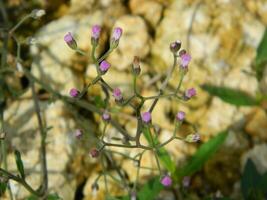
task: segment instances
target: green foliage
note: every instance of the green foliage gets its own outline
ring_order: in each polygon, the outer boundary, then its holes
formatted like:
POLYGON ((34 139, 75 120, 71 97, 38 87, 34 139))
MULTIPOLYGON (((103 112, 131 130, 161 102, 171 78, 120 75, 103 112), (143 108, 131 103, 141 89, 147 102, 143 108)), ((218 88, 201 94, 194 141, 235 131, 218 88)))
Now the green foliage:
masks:
POLYGON ((264 195, 266 195, 267 193, 267 171, 265 174, 261 175, 260 174, 257 170, 256 167, 252 161, 253 160, 248 159, 245 166, 244 172, 241 179, 241 185, 242 193, 244 197, 244 199, 249 200, 264 200, 264 195))
POLYGON ((99 96, 95 96, 94 99, 94 105, 98 107, 99 108, 105 108, 105 103, 102 99, 101 96, 97 95, 99 96))
MULTIPOLYGON (((160 182, 160 177, 157 176, 149 180, 142 188, 138 193, 137 195, 137 199, 140 200, 152 200, 156 199, 156 198, 160 192, 164 187, 160 182)), ((126 196, 119 199, 123 200, 130 200, 130 197, 128 196, 126 196)))
POLYGON ((259 45, 257 49, 257 54, 255 60, 255 68, 257 79, 260 80, 262 79, 263 73, 264 68, 267 63, 267 28, 266 28, 263 36, 259 45))
MULTIPOLYGON (((61 200, 63 199, 59 197, 57 193, 53 193, 55 194, 50 194, 45 198, 48 200, 61 200)), ((39 200, 40 198, 34 195, 32 195, 30 196, 25 200, 39 200)))
POLYGON ((175 174, 176 178, 179 180, 180 180, 185 176, 189 176, 193 174, 201 168, 204 164, 220 147, 224 142, 228 134, 228 131, 224 131, 220 133, 215 137, 211 139, 200 147, 189 162, 183 167, 177 170, 175 174))
POLYGON ((144 185, 140 191, 138 193, 138 199, 154 200, 162 189, 164 188, 162 184, 160 183, 159 178, 160 177, 156 177, 148 181, 148 183, 144 185))
POLYGON ((205 84, 203 85, 202 86, 202 90, 203 89, 209 93, 211 95, 218 97, 222 100, 230 104, 238 106, 251 106, 258 105, 259 103, 255 98, 244 92, 239 90, 226 87, 222 87, 205 84))
POLYGON ((0 179, 0 197, 4 194, 7 188, 7 182, 2 182, 0 179))
POLYGON ((22 178, 25 179, 25 176, 24 167, 23 163, 21 159, 21 155, 19 151, 18 150, 14 150, 16 151, 14 152, 16 161, 17 168, 22 178))

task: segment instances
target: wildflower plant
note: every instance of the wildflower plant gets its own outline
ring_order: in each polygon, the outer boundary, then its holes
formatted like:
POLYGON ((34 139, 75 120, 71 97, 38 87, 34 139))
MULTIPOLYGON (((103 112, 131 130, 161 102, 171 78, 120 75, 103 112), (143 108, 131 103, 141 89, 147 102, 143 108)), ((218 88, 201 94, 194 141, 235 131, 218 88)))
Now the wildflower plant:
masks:
MULTIPOLYGON (((140 170, 142 170, 141 161, 145 152, 150 151, 154 155, 157 167, 157 182, 164 187, 171 187, 178 182, 175 173, 175 167, 168 153, 164 147, 171 142, 175 142, 175 140, 182 140, 185 142, 199 142, 200 136, 196 130, 184 138, 177 136, 180 128, 186 117, 186 113, 180 110, 176 115, 174 121, 174 127, 173 132, 169 139, 163 142, 159 141, 156 129, 153 123, 153 112, 160 99, 165 98, 172 98, 178 101, 188 101, 196 96, 196 91, 193 87, 182 90, 182 85, 184 77, 189 69, 191 57, 184 49, 181 49, 182 43, 178 40, 170 44, 170 52, 173 57, 173 63, 168 70, 162 83, 156 95, 152 96, 143 96, 137 85, 138 80, 142 72, 142 68, 139 57, 134 55, 132 65, 132 95, 129 97, 123 93, 119 86, 115 87, 105 81, 103 76, 108 73, 113 64, 107 61, 107 57, 119 46, 120 38, 123 37, 123 30, 119 27, 114 28, 109 43, 109 49, 99 57, 96 57, 96 50, 98 46, 102 28, 98 25, 92 26, 91 39, 92 48, 91 57, 97 72, 96 77, 81 90, 74 88, 70 88, 68 96, 63 95, 48 85, 37 78, 27 69, 22 64, 22 60, 20 56, 20 42, 14 34, 21 24, 29 18, 38 19, 46 13, 42 10, 34 10, 17 24, 6 32, 5 43, 12 38, 17 45, 17 63, 18 69, 8 69, 14 73, 18 71, 24 74, 30 82, 31 91, 39 126, 39 130, 41 137, 41 158, 42 182, 39 188, 35 189, 26 182, 23 162, 19 151, 15 151, 15 155, 18 172, 18 174, 14 174, 8 171, 6 165, 6 152, 5 143, 6 133, 4 129, 4 110, 1 106, 0 140, 3 151, 1 153, 5 167, 0 166, 0 189, 4 191, 7 186, 12 198, 12 192, 9 185, 9 180, 15 181, 23 185, 34 197, 45 199, 49 197, 54 197, 50 199, 60 199, 57 195, 49 194, 48 187, 48 176, 46 156, 46 138, 48 129, 43 122, 39 104, 35 88, 35 84, 39 85, 56 99, 60 100, 69 105, 74 105, 92 112, 100 116, 104 128, 98 137, 94 148, 88 150, 88 156, 93 159, 99 159, 102 169, 92 186, 94 192, 99 189, 98 180, 104 177, 106 196, 110 196, 107 178, 111 177, 111 171, 116 173, 118 177, 116 179, 119 185, 121 185, 132 199, 136 199, 138 195, 140 170), (116 120, 115 113, 112 113, 112 103, 114 102, 121 107, 125 107, 129 106, 133 111, 137 124, 134 135, 129 133, 120 122, 116 120), (122 172, 122 168, 116 164, 111 155, 112 154, 118 154, 126 159, 134 161, 136 167, 137 173, 134 184, 129 181, 122 172), (100 85, 105 95, 105 106, 101 109, 83 98, 93 85, 100 85), (175 70, 179 70, 179 77, 177 80, 177 85, 173 92, 166 93, 167 85, 175 70), (136 149, 140 149, 140 153, 132 157, 128 155, 111 150, 115 148, 136 149), (109 134, 108 126, 112 126, 120 137, 118 142, 106 139, 109 134), (144 106, 147 101, 152 102, 149 108, 145 111, 144 106), (148 143, 145 145, 141 143, 141 138, 142 134, 148 143), (113 168, 108 167, 109 162, 114 164, 113 168)), ((69 48, 83 55, 87 54, 81 50, 72 33, 68 32, 63 38, 69 48)), ((7 56, 7 52, 5 48, 2 52, 3 56, 0 70, 5 71, 8 67, 5 60, 7 56)), ((75 138, 79 140, 83 138, 85 134, 85 130, 79 129, 73 130, 75 138)), ((4 88, 2 81, 2 77, 0 77, 1 88, 4 88)), ((0 99, 2 105, 5 99, 0 99)))
MULTIPOLYGON (((98 84, 102 87, 107 100, 104 108, 100 109, 98 114, 100 114, 105 125, 104 131, 98 136, 96 147, 90 150, 90 154, 92 158, 100 158, 102 165, 102 171, 99 176, 103 176, 105 181, 105 185, 106 195, 109 196, 109 188, 106 181, 109 174, 107 166, 106 154, 111 153, 118 153, 109 149, 120 148, 126 148, 124 149, 135 148, 143 150, 132 157, 123 153, 119 153, 122 157, 132 160, 137 163, 137 175, 135 183, 131 187, 131 183, 127 182, 124 177, 118 172, 118 177, 120 177, 122 185, 132 198, 138 193, 137 188, 139 177, 139 172, 142 168, 141 163, 142 157, 145 152, 150 151, 154 154, 157 165, 158 175, 158 181, 165 187, 170 187, 175 181, 172 176, 174 176, 174 172, 173 168, 167 167, 162 154, 163 150, 165 152, 164 146, 175 140, 182 140, 186 142, 197 142, 201 139, 198 133, 193 133, 184 138, 177 136, 180 127, 185 119, 186 113, 182 111, 178 112, 174 121, 174 130, 172 135, 168 140, 161 142, 157 139, 157 135, 155 132, 152 117, 153 112, 159 100, 163 98, 173 98, 179 101, 187 101, 196 96, 196 90, 192 88, 181 90, 183 79, 187 72, 191 60, 191 56, 184 49, 180 50, 182 45, 180 41, 176 41, 170 44, 170 53, 172 53, 174 60, 173 64, 168 70, 165 78, 156 96, 143 96, 137 87, 137 82, 141 72, 140 57, 134 56, 132 64, 132 95, 128 99, 119 87, 112 88, 112 85, 105 81, 103 76, 107 73, 112 64, 106 61, 107 57, 118 47, 123 31, 120 27, 116 27, 111 36, 109 49, 103 55, 98 58, 95 55, 101 33, 101 27, 95 24, 92 28, 91 39, 92 51, 91 55, 97 72, 96 76, 80 93, 76 92, 70 94, 74 102, 83 97, 91 86, 98 84), (135 135, 128 133, 119 122, 115 121, 110 114, 112 109, 112 100, 119 106, 124 107, 128 106, 132 108, 137 124, 135 135), (175 70, 179 70, 180 75, 176 89, 173 92, 166 94, 165 90, 172 75, 175 70), (109 132, 107 128, 109 125, 113 126, 122 137, 118 143, 105 139, 109 132), (145 101, 153 100, 148 110, 143 112, 145 101), (148 145, 141 144, 140 139, 143 134, 148 141, 148 145), (134 99, 139 99, 138 103, 134 103, 134 99)), ((74 48, 65 40, 67 44, 71 49, 78 50, 77 46, 74 48)), ((99 188, 97 182, 99 178, 92 184, 97 186, 97 190, 99 188)), ((78 53, 87 54, 79 49, 78 53)), ((72 41, 73 44, 77 44, 76 41, 72 41)), ((65 37, 68 36, 68 32, 65 37)))

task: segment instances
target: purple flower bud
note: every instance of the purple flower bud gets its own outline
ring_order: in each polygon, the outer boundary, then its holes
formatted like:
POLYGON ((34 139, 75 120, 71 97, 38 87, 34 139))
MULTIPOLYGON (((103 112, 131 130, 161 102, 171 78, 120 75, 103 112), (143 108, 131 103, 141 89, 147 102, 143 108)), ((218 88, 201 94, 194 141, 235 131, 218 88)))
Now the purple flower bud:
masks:
POLYGON ((115 41, 119 40, 121 36, 123 31, 122 32, 122 28, 118 27, 116 27, 113 32, 112 37, 112 39, 116 40, 115 41))
POLYGON ((76 50, 77 48, 77 44, 75 40, 70 32, 69 32, 64 36, 64 40, 70 48, 76 50))
POLYGON ((107 122, 110 121, 111 117, 109 113, 107 111, 104 111, 103 115, 102 113, 102 119, 107 122))
POLYGON ((187 50, 183 49, 179 51, 179 55, 180 57, 185 54, 186 54, 186 51, 187 50))
POLYGON ((143 122, 146 123, 150 123, 151 121, 151 113, 149 112, 144 112, 141 116, 143 122))
POLYGON ((191 56, 189 54, 185 53, 186 54, 181 55, 181 66, 182 68, 186 68, 190 62, 191 60, 191 56))
POLYGON ((91 149, 90 154, 93 158, 95 158, 99 156, 99 152, 96 148, 92 148, 94 149, 91 149))
POLYGON ((167 187, 172 185, 172 180, 170 176, 166 175, 161 179, 160 183, 161 181, 161 184, 167 187))
POLYGON ((179 121, 183 121, 185 117, 185 112, 181 111, 179 111, 176 116, 176 119, 179 121))
POLYGON ((77 129, 74 134, 75 134, 75 137, 79 139, 82 137, 83 133, 81 129, 77 129))
POLYGON ((123 99, 121 91, 119 88, 115 88, 113 91, 113 95, 116 101, 122 101, 123 99))
POLYGON ((137 198, 137 193, 134 191, 132 191, 130 195, 130 197, 131 195, 130 200, 136 200, 137 198))
POLYGON ((170 45, 170 49, 174 54, 175 52, 176 54, 177 50, 178 52, 181 47, 181 41, 177 40, 177 41, 171 43, 170 45))
POLYGON ((79 90, 75 89, 77 88, 72 88, 69 93, 71 97, 74 97, 72 98, 78 97, 80 93, 79 90))
POLYGON ((98 25, 94 25, 92 28, 92 36, 90 36, 96 40, 98 40, 100 36, 101 31, 101 27, 98 25))
POLYGON ((104 60, 100 63, 100 70, 103 74, 107 72, 107 71, 110 67, 110 63, 104 60))
POLYGON ((185 99, 187 100, 191 98, 196 95, 196 90, 193 88, 189 88, 191 89, 186 90, 184 94, 185 99))
POLYGON ((190 177, 189 176, 185 176, 182 181, 182 184, 184 188, 188 188, 190 184, 190 177))
POLYGON ((120 27, 116 27, 113 32, 110 42, 110 48, 113 49, 117 47, 119 43, 119 40, 122 34, 122 29, 120 27))
POLYGON ((201 141, 199 140, 201 139, 199 134, 197 133, 193 134, 191 134, 186 137, 185 140, 187 142, 193 143, 201 141))

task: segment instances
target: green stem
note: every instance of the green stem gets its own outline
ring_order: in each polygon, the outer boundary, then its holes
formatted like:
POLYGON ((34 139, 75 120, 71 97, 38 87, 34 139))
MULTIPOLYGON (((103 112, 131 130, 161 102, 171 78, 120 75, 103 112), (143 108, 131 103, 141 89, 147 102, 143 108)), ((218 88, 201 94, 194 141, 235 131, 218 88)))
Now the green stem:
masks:
POLYGON ((174 97, 172 96, 176 97, 176 94, 174 93, 170 93, 172 94, 159 95, 147 97, 142 97, 146 100, 149 100, 159 98, 157 99, 161 98, 174 97))
POLYGON ((113 50, 114 49, 109 49, 106 53, 99 58, 97 62, 98 62, 98 64, 104 60, 113 50))
POLYGON ((31 14, 29 14, 25 16, 9 31, 10 36, 11 35, 24 23, 27 19, 31 18, 31 14))
MULTIPOLYGON (((56 98, 59 99, 68 104, 74 104, 89 111, 102 115, 102 111, 94 105, 87 102, 87 101, 70 98, 70 97, 62 95, 53 89, 48 85, 44 83, 31 74, 28 70, 24 68, 24 72, 28 79, 41 85, 43 89, 44 89, 50 93, 56 98)), ((110 120, 110 124, 116 128, 123 136, 132 141, 136 140, 135 139, 135 137, 130 136, 128 132, 122 127, 121 128, 120 124, 112 119, 110 120)))
POLYGON ((35 110, 37 117, 39 127, 41 138, 41 146, 40 150, 41 154, 41 163, 43 180, 42 187, 42 193, 45 194, 46 194, 48 187, 48 173, 47 168, 46 149, 46 131, 43 125, 42 119, 41 116, 41 112, 37 96, 35 90, 34 83, 31 81, 30 83, 31 87, 35 110))
POLYGON ((18 176, 16 176, 1 168, 0 169, 0 174, 2 174, 8 178, 9 179, 11 179, 19 183, 25 187, 25 189, 27 189, 30 193, 35 195, 36 196, 41 196, 41 194, 36 191, 23 179, 18 176))
POLYGON ((75 51, 80 54, 84 56, 87 56, 85 52, 80 49, 77 48, 75 51))
POLYGON ((101 163, 104 177, 105 187, 105 191, 106 195, 105 193, 106 197, 109 196, 108 187, 107 181, 107 177, 106 172, 107 174, 106 169, 104 163, 104 159, 103 161, 104 157, 105 156, 101 155, 101 163))
POLYGON ((170 138, 166 141, 156 146, 157 149, 162 147, 166 145, 172 141, 172 140, 176 139, 175 136, 176 138, 176 133, 179 127, 179 124, 176 124, 175 127, 175 129, 174 129, 172 137, 170 138))
POLYGON ((87 85, 82 91, 79 96, 79 98, 82 98, 84 95, 88 90, 91 86, 98 82, 101 78, 102 77, 98 75, 93 81, 87 84, 87 85))
POLYGON ((155 156, 157 166, 161 176, 162 171, 161 173, 161 170, 160 163, 159 162, 159 158, 158 158, 156 146, 152 135, 149 127, 147 126, 144 128, 147 129, 148 134, 149 132, 149 136, 151 140, 150 144, 151 143, 152 144, 154 156, 155 156))
POLYGON ((182 83, 185 73, 182 69, 180 76, 180 80, 178 85, 175 91, 175 94, 177 94, 177 93, 180 89, 182 83))
POLYGON ((162 95, 164 90, 167 86, 169 79, 170 79, 176 65, 177 59, 175 55, 173 55, 174 59, 173 65, 170 67, 167 73, 167 75, 164 81, 161 86, 159 91, 158 98, 154 99, 154 100, 149 110, 149 112, 152 112, 157 103, 159 99, 160 95, 162 95))

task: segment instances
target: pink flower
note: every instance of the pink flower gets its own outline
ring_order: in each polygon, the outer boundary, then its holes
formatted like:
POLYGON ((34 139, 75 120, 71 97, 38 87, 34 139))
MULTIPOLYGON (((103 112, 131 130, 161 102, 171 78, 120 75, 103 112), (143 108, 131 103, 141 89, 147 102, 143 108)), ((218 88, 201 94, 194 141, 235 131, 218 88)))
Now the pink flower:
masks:
POLYGON ((104 111, 104 113, 102 115, 102 119, 107 122, 111 119, 111 118, 110 114, 106 111, 104 111))
POLYGON ((141 116, 143 122, 146 123, 150 123, 151 121, 151 113, 149 112, 144 112, 141 116))
POLYGON ((77 129, 74 134, 75 134, 75 137, 79 139, 82 137, 83 133, 81 129, 77 129))
POLYGON ((101 31, 101 27, 98 25, 94 25, 92 28, 92 38, 96 39, 95 40, 99 39, 101 31))
POLYGON ((190 177, 188 176, 184 176, 186 177, 183 177, 182 183, 183 187, 188 188, 190 184, 190 177))
POLYGON ((113 32, 112 37, 112 39, 116 40, 115 41, 119 40, 121 36, 123 31, 122 32, 122 28, 118 27, 116 27, 113 32))
POLYGON ((191 60, 191 56, 187 53, 185 53, 181 55, 181 66, 182 68, 186 68, 190 62, 191 60))
POLYGON ((183 121, 185 117, 185 112, 181 111, 179 111, 176 116, 176 119, 179 121, 183 121))
POLYGON ((173 185, 172 184, 172 180, 170 176, 166 175, 161 179, 160 183, 161 181, 161 184, 165 186, 166 187, 173 185))
POLYGON ((69 32, 64 36, 64 40, 70 48, 75 49, 77 49, 77 44, 75 40, 70 32, 69 32))
POLYGON ((77 88, 72 88, 69 93, 71 97, 75 97, 73 98, 78 97, 79 93, 80 94, 79 90, 75 89, 77 88))
POLYGON ((103 74, 104 73, 110 68, 110 63, 106 62, 108 61, 103 60, 100 64, 100 70, 103 74))
POLYGON ((122 96, 121 90, 119 88, 115 88, 113 91, 113 95, 116 101, 122 101, 123 97, 122 96))
POLYGON ((196 95, 196 90, 193 88, 189 88, 191 89, 186 90, 184 94, 184 95, 187 100, 191 98, 196 95))

